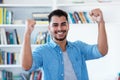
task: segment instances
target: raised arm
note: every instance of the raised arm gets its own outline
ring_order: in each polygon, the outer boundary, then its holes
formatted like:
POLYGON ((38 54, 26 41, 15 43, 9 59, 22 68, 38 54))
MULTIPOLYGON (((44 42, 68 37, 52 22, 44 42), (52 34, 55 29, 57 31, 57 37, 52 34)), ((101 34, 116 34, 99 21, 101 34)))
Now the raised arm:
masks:
POLYGON ((107 36, 106 33, 105 27, 105 23, 103 17, 102 11, 99 9, 93 9, 90 14, 94 20, 98 23, 98 48, 99 50, 103 56, 107 54, 108 50, 107 36))
POLYGON ((31 34, 34 29, 34 25, 36 24, 34 20, 27 20, 27 25, 25 30, 23 44, 21 53, 21 57, 22 59, 21 60, 22 66, 25 70, 29 70, 31 68, 32 64, 32 55, 31 44, 30 40, 31 34))

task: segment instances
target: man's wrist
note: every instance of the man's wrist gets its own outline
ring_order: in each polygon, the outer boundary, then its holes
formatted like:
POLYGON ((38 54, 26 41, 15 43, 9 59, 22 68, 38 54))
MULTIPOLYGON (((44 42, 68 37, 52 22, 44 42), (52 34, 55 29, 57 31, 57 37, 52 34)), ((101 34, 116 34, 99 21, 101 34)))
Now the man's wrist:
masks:
POLYGON ((105 24, 105 21, 103 20, 99 22, 98 25, 103 24, 105 24))
POLYGON ((29 32, 25 32, 24 37, 26 38, 30 38, 31 34, 29 32))

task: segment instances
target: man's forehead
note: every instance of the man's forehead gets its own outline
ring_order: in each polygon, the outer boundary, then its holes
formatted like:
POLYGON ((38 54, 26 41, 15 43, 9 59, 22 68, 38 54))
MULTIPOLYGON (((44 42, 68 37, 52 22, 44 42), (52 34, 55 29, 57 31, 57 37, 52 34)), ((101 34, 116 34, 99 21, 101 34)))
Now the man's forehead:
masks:
POLYGON ((51 19, 50 24, 58 24, 67 23, 67 21, 65 17, 66 16, 53 16, 51 19))
POLYGON ((66 17, 64 16, 53 16, 52 15, 51 20, 57 20, 55 19, 59 20, 57 19, 62 19, 66 20, 66 17))
POLYGON ((52 22, 51 20, 50 24, 66 24, 67 22, 68 21, 56 22, 52 22))

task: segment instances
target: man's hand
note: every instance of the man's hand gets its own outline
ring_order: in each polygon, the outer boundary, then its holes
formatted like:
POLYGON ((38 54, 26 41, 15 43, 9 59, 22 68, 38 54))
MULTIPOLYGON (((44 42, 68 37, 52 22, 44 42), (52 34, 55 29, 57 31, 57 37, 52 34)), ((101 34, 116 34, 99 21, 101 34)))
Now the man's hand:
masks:
POLYGON ((101 10, 97 8, 98 9, 93 9, 90 14, 90 15, 98 24, 98 41, 97 45, 98 43, 98 48, 100 52, 103 56, 107 54, 108 50, 107 36, 106 34, 105 23, 103 17, 102 11, 101 10))
POLYGON ((32 55, 31 42, 30 40, 31 34, 34 29, 36 22, 33 20, 27 20, 26 24, 26 28, 23 41, 23 47, 21 49, 22 55, 21 53, 21 58, 22 66, 25 70, 29 70, 31 68, 32 64, 32 55))
POLYGON ((31 19, 27 20, 26 25, 27 25, 26 28, 26 32, 24 33, 31 35, 31 34, 34 29, 36 22, 33 20, 29 20, 31 19))
POLYGON ((98 8, 96 9, 91 10, 90 15, 94 21, 96 21, 98 23, 104 22, 102 11, 98 8))

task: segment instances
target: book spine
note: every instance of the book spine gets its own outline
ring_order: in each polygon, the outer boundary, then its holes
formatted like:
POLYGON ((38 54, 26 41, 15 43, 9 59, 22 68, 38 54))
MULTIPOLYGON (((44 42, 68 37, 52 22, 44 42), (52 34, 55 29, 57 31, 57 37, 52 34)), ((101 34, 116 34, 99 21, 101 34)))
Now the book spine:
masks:
POLYGON ((0 24, 3 24, 3 8, 0 8, 0 24))

